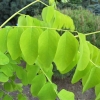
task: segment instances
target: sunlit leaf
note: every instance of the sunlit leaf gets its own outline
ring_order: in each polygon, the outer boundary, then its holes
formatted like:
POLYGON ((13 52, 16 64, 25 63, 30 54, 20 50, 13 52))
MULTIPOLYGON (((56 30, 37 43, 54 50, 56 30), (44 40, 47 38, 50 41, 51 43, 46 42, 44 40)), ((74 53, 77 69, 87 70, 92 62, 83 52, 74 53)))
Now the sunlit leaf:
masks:
POLYGON ((64 89, 62 89, 58 94, 59 99, 62 100, 76 100, 74 98, 74 94, 73 93, 68 91, 64 89))
POLYGON ((85 35, 80 33, 79 32, 80 45, 79 49, 80 55, 80 56, 77 66, 78 70, 82 71, 83 70, 86 68, 90 60, 90 51, 88 45, 86 41, 85 35))
POLYGON ((23 31, 22 28, 14 28, 10 30, 8 35, 7 42, 7 47, 10 54, 13 60, 16 60, 21 54, 20 46, 19 43, 20 37, 23 31))
POLYGON ((88 72, 89 74, 89 72, 93 66, 93 65, 90 61, 89 63, 85 69, 81 71, 77 70, 79 69, 77 67, 76 69, 71 82, 74 83, 78 82, 78 81, 84 77, 88 72))
POLYGON ((51 65, 48 71, 45 72, 49 79, 52 80, 53 70, 53 65, 51 65))
POLYGON ((56 94, 52 85, 53 84, 47 83, 41 88, 41 89, 38 94, 39 100, 55 100, 57 95, 56 94))
POLYGON ((96 97, 96 99, 94 100, 100 100, 100 92, 96 97))
POLYGON ((17 22, 18 26, 26 26, 27 24, 26 19, 26 15, 21 15, 18 19, 18 24, 17 22))
POLYGON ((48 6, 49 7, 45 7, 42 12, 42 16, 43 20, 47 22, 48 23, 50 23, 54 16, 54 7, 48 6))
POLYGON ((40 64, 43 69, 44 67, 44 70, 48 70, 48 69, 50 66, 54 58, 56 51, 59 38, 59 36, 57 32, 52 30, 47 30, 45 31, 40 35, 38 43, 39 48, 38 51, 38 61, 40 64))
POLYGON ((69 29, 73 31, 74 29, 75 31, 75 28, 73 20, 71 19, 72 18, 66 15, 64 17, 64 26, 62 27, 69 29))
POLYGON ((65 69, 66 71, 66 69, 71 63, 73 61, 76 54, 78 50, 78 42, 76 38, 69 32, 65 32, 60 38, 59 42, 58 43, 57 51, 55 57, 55 59, 54 60, 57 66, 57 69, 61 72, 63 72, 65 69))
POLYGON ((0 71, 2 72, 9 77, 11 77, 12 76, 14 71, 12 65, 10 64, 6 64, 8 65, 1 66, 0 71))
POLYGON ((22 52, 23 55, 26 62, 30 65, 34 64, 34 62, 35 62, 38 55, 38 39, 40 34, 42 34, 37 30, 39 29, 33 28, 29 28, 25 30, 22 34, 20 40, 20 45, 22 52))
POLYGON ((63 14, 58 11, 55 10, 55 17, 54 22, 52 26, 54 28, 58 28, 59 29, 63 27, 65 22, 65 21, 61 19, 65 16, 63 14))
POLYGON ((32 26, 33 24, 33 18, 30 16, 28 15, 24 18, 26 18, 26 22, 27 26, 32 26))
POLYGON ((9 80, 9 76, 8 78, 4 73, 0 72, 0 82, 7 82, 9 80))
POLYGON ((9 63, 9 58, 4 54, 0 51, 0 65, 5 65, 9 63))
POLYGON ((100 83, 96 85, 95 88, 95 93, 97 97, 100 93, 100 83))
POLYGON ((15 70, 16 72, 17 77, 20 79, 21 79, 22 83, 25 85, 29 84, 28 83, 27 73, 25 69, 22 68, 22 66, 16 66, 15 70))
POLYGON ((64 74, 68 72, 73 69, 76 65, 78 61, 79 55, 78 53, 77 53, 74 58, 73 60, 67 68, 63 71, 60 73, 64 74))
POLYGON ((37 96, 39 92, 43 86, 46 82, 46 79, 44 75, 42 74, 37 75, 34 79, 33 79, 31 87, 31 92, 33 96, 37 96))
POLYGON ((27 65, 26 67, 27 73, 28 83, 30 83, 31 84, 33 79, 37 74, 39 70, 39 67, 36 65, 27 65))
POLYGON ((100 68, 94 67, 90 70, 89 76, 88 74, 82 78, 83 90, 83 92, 89 89, 90 88, 94 87, 95 86, 100 83, 100 79, 99 76, 100 72, 100 68), (93 80, 94 78, 95 80, 96 81, 93 80))
POLYGON ((10 29, 6 28, 4 28, 0 30, 0 51, 4 53, 5 52, 7 51, 7 38, 8 30, 10 29))

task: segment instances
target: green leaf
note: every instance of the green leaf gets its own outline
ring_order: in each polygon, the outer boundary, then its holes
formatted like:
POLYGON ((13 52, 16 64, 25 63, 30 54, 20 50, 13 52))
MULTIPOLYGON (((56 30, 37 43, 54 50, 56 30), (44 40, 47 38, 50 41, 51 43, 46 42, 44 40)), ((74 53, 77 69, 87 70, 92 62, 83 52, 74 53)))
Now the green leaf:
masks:
POLYGON ((46 7, 45 7, 42 12, 42 17, 45 22, 50 23, 54 16, 54 7, 50 6, 46 7))
POLYGON ((18 26, 26 26, 27 24, 26 19, 26 15, 21 15, 18 19, 18 26))
POLYGON ((73 60, 67 68, 63 71, 60 73, 64 74, 68 72, 73 69, 76 65, 78 61, 79 55, 78 53, 77 53, 74 58, 73 60))
POLYGON ((5 65, 9 63, 9 58, 4 54, 0 51, 0 65, 5 65))
POLYGON ((25 30, 22 34, 20 40, 20 45, 22 53, 26 62, 30 65, 34 64, 34 62, 35 62, 38 55, 38 40, 40 33, 41 35, 40 31, 37 30, 39 29, 33 28, 29 28, 25 30))
POLYGON ((55 2, 55 0, 49 0, 49 5, 53 5, 55 2))
POLYGON ((99 49, 95 46, 88 42, 87 42, 90 52, 90 59, 93 60, 91 61, 95 63, 97 57, 99 53, 99 49))
POLYGON ((53 68, 53 66, 52 63, 48 71, 45 72, 49 79, 52 80, 53 70, 52 72, 53 68))
POLYGON ((90 51, 88 45, 86 41, 85 35, 80 33, 79 32, 80 45, 79 49, 80 55, 80 56, 77 66, 78 70, 82 71, 83 70, 86 68, 90 60, 90 51))
POLYGON ((37 19, 38 18, 33 18, 33 25, 37 26, 41 26, 41 22, 43 22, 37 19))
POLYGON ((46 82, 46 79, 44 75, 42 74, 37 75, 34 79, 33 79, 31 87, 31 92, 33 96, 37 96, 38 93, 43 86, 46 82))
POLYGON ((60 0, 64 3, 68 2, 68 0, 60 0))
POLYGON ((17 100, 28 100, 27 96, 22 94, 18 94, 17 98, 18 96, 17 100))
POLYGON ((94 100, 100 100, 100 92, 96 97, 96 99, 94 100))
POLYGON ((0 72, 0 82, 7 82, 9 79, 4 73, 0 72))
POLYGON ((74 23, 72 19, 70 19, 72 18, 66 15, 65 16, 64 18, 63 16, 64 22, 64 26, 63 27, 71 30, 74 31, 75 29, 74 23))
POLYGON ((27 65, 26 67, 27 73, 28 83, 30 83, 31 84, 33 79, 37 74, 39 70, 39 67, 36 65, 27 65))
POLYGON ((0 29, 0 51, 4 53, 5 52, 7 51, 7 36, 8 32, 6 31, 9 29, 5 28, 2 28, 4 29, 0 29))
POLYGON ((5 95, 2 100, 13 100, 13 98, 9 95, 5 95))
POLYGON ((26 15, 25 19, 26 17, 26 22, 27 26, 32 26, 33 24, 33 18, 28 15, 26 15))
POLYGON ((61 19, 64 18, 64 15, 58 11, 55 10, 54 14, 55 14, 54 18, 55 16, 54 22, 52 26, 54 28, 58 28, 59 29, 63 27, 65 22, 65 21, 61 19))
POLYGON ((79 69, 77 67, 76 69, 71 82, 74 83, 78 82, 78 81, 84 77, 91 69, 93 66, 93 65, 90 61, 89 63, 85 69, 81 71, 77 70, 79 69))
POLYGON ((59 35, 56 31, 52 30, 47 30, 45 31, 40 35, 38 43, 39 48, 38 53, 38 61, 42 68, 44 68, 44 70, 48 70, 48 69, 50 66, 54 58, 56 52, 58 41, 60 36, 59 35))
POLYGON ((96 85, 95 88, 95 93, 97 97, 100 93, 100 83, 96 85))
POLYGON ((16 60, 19 56, 20 58, 21 52, 19 43, 20 37, 23 31, 22 28, 14 28, 10 30, 8 35, 7 42, 7 47, 10 54, 13 60, 16 60))
POLYGON ((16 69, 15 69, 17 77, 20 79, 21 79, 21 80, 23 84, 23 85, 27 85, 28 83, 27 74, 26 70, 21 67, 23 66, 16 66, 16 69))
POLYGON ((4 92, 0 90, 0 98, 2 98, 4 94, 4 92))
POLYGON ((23 84, 21 83, 17 83, 15 89, 16 90, 20 92, 24 91, 23 90, 23 86, 22 88, 23 84))
POLYGON ((89 89, 90 88, 94 87, 95 86, 100 83, 100 79, 99 76, 100 72, 100 68, 94 67, 90 70, 90 73, 86 75, 86 76, 82 78, 83 90, 83 92, 89 89), (95 80, 96 81, 93 80, 94 78, 95 80))
POLYGON ((5 84, 4 82, 4 89, 9 92, 12 92, 13 90, 12 84, 10 82, 6 82, 5 84))
POLYGON ((55 100, 57 96, 51 83, 50 84, 49 82, 45 84, 41 89, 38 94, 38 96, 39 100, 55 100))
POLYGON ((12 65, 10 64, 6 64, 8 65, 1 66, 0 71, 1 72, 2 72, 9 77, 11 77, 12 76, 14 71, 12 65))
POLYGON ((60 41, 59 39, 57 50, 54 61, 57 66, 57 68, 62 74, 63 72, 64 71, 65 71, 67 67, 71 64, 74 59, 74 58, 77 53, 78 49, 78 42, 76 38, 69 32, 65 32, 60 38, 60 41))
POLYGON ((67 91, 64 89, 62 89, 58 94, 59 99, 62 100, 76 100, 74 98, 74 94, 71 92, 67 91))

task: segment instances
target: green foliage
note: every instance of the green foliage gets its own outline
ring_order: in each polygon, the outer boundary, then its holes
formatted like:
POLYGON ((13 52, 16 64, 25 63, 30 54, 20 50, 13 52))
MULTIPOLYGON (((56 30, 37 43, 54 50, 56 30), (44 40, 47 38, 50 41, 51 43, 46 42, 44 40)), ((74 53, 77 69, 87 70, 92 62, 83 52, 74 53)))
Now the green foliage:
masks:
POLYGON ((0 96, 2 100, 10 100, 14 99, 6 92, 9 92, 18 91, 19 93, 16 98, 16 99, 21 100, 28 100, 28 98, 23 94, 22 89, 23 91, 23 86, 30 85, 30 91, 32 95, 39 98, 39 100, 54 100, 58 97, 61 100, 74 100, 74 95, 73 93, 63 89, 64 90, 57 91, 57 87, 52 81, 53 70, 53 66, 52 63, 55 63, 58 70, 63 74, 67 73, 72 70, 76 66, 75 74, 74 74, 72 79, 72 83, 75 83, 81 79, 82 79, 83 91, 83 92, 93 87, 95 87, 96 95, 97 96, 96 100, 100 99, 100 92, 98 88, 100 83, 99 75, 100 71, 100 50, 89 42, 87 42, 86 37, 84 34, 80 33, 76 36, 75 37, 72 33, 74 32, 75 27, 73 23, 73 20, 68 16, 61 13, 50 6, 43 8, 42 16, 42 20, 39 20, 35 18, 33 18, 28 15, 21 15, 18 20, 18 26, 8 27, 3 28, 0 30, 0 36, 2 36, 1 34, 7 34, 2 37, 4 38, 0 38, 1 43, 5 40, 7 41, 4 44, 7 46, 2 48, 3 44, 0 44, 0 77, 0 82, 2 83, 3 89, 1 93, 0 91, 0 96), (21 61, 25 61, 26 63, 25 67, 20 66, 21 61), (58 31, 66 31, 59 35, 58 31), (16 78, 17 78, 21 81, 18 83, 16 83, 16 78), (75 38, 79 36, 79 39, 75 38), (66 30, 61 30, 64 29, 66 30))
MULTIPOLYGON (((62 10, 63 13, 68 15, 73 19, 75 26, 76 29, 74 30, 78 30, 76 31, 86 33, 94 32, 100 30, 100 19, 99 21, 100 17, 100 16, 96 16, 92 13, 89 11, 82 8, 74 10, 68 9, 67 8, 62 10)), ((100 36, 99 34, 94 34, 90 36, 88 36, 86 37, 88 41, 92 41, 90 42, 98 47, 100 47, 100 41, 99 43, 100 39, 99 40, 100 36)))

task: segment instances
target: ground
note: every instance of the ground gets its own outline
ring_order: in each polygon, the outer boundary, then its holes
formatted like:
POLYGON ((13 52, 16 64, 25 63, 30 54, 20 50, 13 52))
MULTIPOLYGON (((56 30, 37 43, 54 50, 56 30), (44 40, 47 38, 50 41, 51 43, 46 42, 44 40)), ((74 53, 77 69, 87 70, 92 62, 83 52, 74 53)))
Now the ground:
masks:
MULTIPOLYGON (((65 89, 69 91, 72 91, 75 95, 75 100, 95 100, 95 96, 94 89, 91 89, 87 91, 83 94, 82 93, 82 88, 81 81, 79 81, 79 82, 75 84, 71 84, 71 78, 69 77, 67 77, 63 79, 53 78, 53 82, 57 84, 58 88, 58 91, 62 90, 60 89, 65 89)), ((33 98, 30 92, 29 91, 29 86, 28 86, 24 87, 24 88, 23 92, 28 96, 28 100, 39 100, 37 98, 33 98)), ((16 97, 17 93, 18 92, 11 93, 11 94, 13 97, 16 97)), ((13 99, 16 100, 15 98, 13 99)))
MULTIPOLYGON (((91 89, 87 91, 83 94, 82 93, 82 88, 81 81, 79 81, 79 82, 75 84, 71 84, 71 78, 69 77, 67 77, 64 79, 53 78, 53 82, 57 84, 58 88, 58 91, 62 90, 60 89, 65 89, 69 91, 72 91, 75 95, 75 100, 95 100, 95 96, 94 89, 91 89)), ((27 94, 28 98, 29 96, 29 100, 39 100, 37 98, 33 98, 30 93, 29 91, 29 87, 24 87, 24 93, 27 94)))

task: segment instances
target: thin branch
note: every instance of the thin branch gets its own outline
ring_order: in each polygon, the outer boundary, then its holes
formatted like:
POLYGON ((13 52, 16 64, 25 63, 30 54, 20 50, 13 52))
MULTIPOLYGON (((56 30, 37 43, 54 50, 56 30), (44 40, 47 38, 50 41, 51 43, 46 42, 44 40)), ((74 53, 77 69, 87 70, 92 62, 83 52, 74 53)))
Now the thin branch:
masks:
POLYGON ((6 24, 14 17, 22 11, 32 5, 35 4, 35 3, 40 1, 41 0, 37 0, 33 2, 24 7, 15 13, 3 23, 0 27, 1 28, 6 24))
MULTIPOLYGON (((37 26, 11 26, 14 27, 28 27, 28 28, 32 27, 37 28, 48 29, 53 30, 62 31, 66 32, 67 31, 79 33, 78 31, 66 30, 68 29, 64 30, 66 29, 60 29, 47 27, 37 26)), ((95 31, 97 32, 92 32, 84 34, 86 36, 92 35, 95 34, 100 33, 100 31, 95 31)), ((75 37, 79 37, 77 34, 75 37)))
POLYGON ((46 6, 50 6, 40 0, 39 1, 39 2, 46 6))

